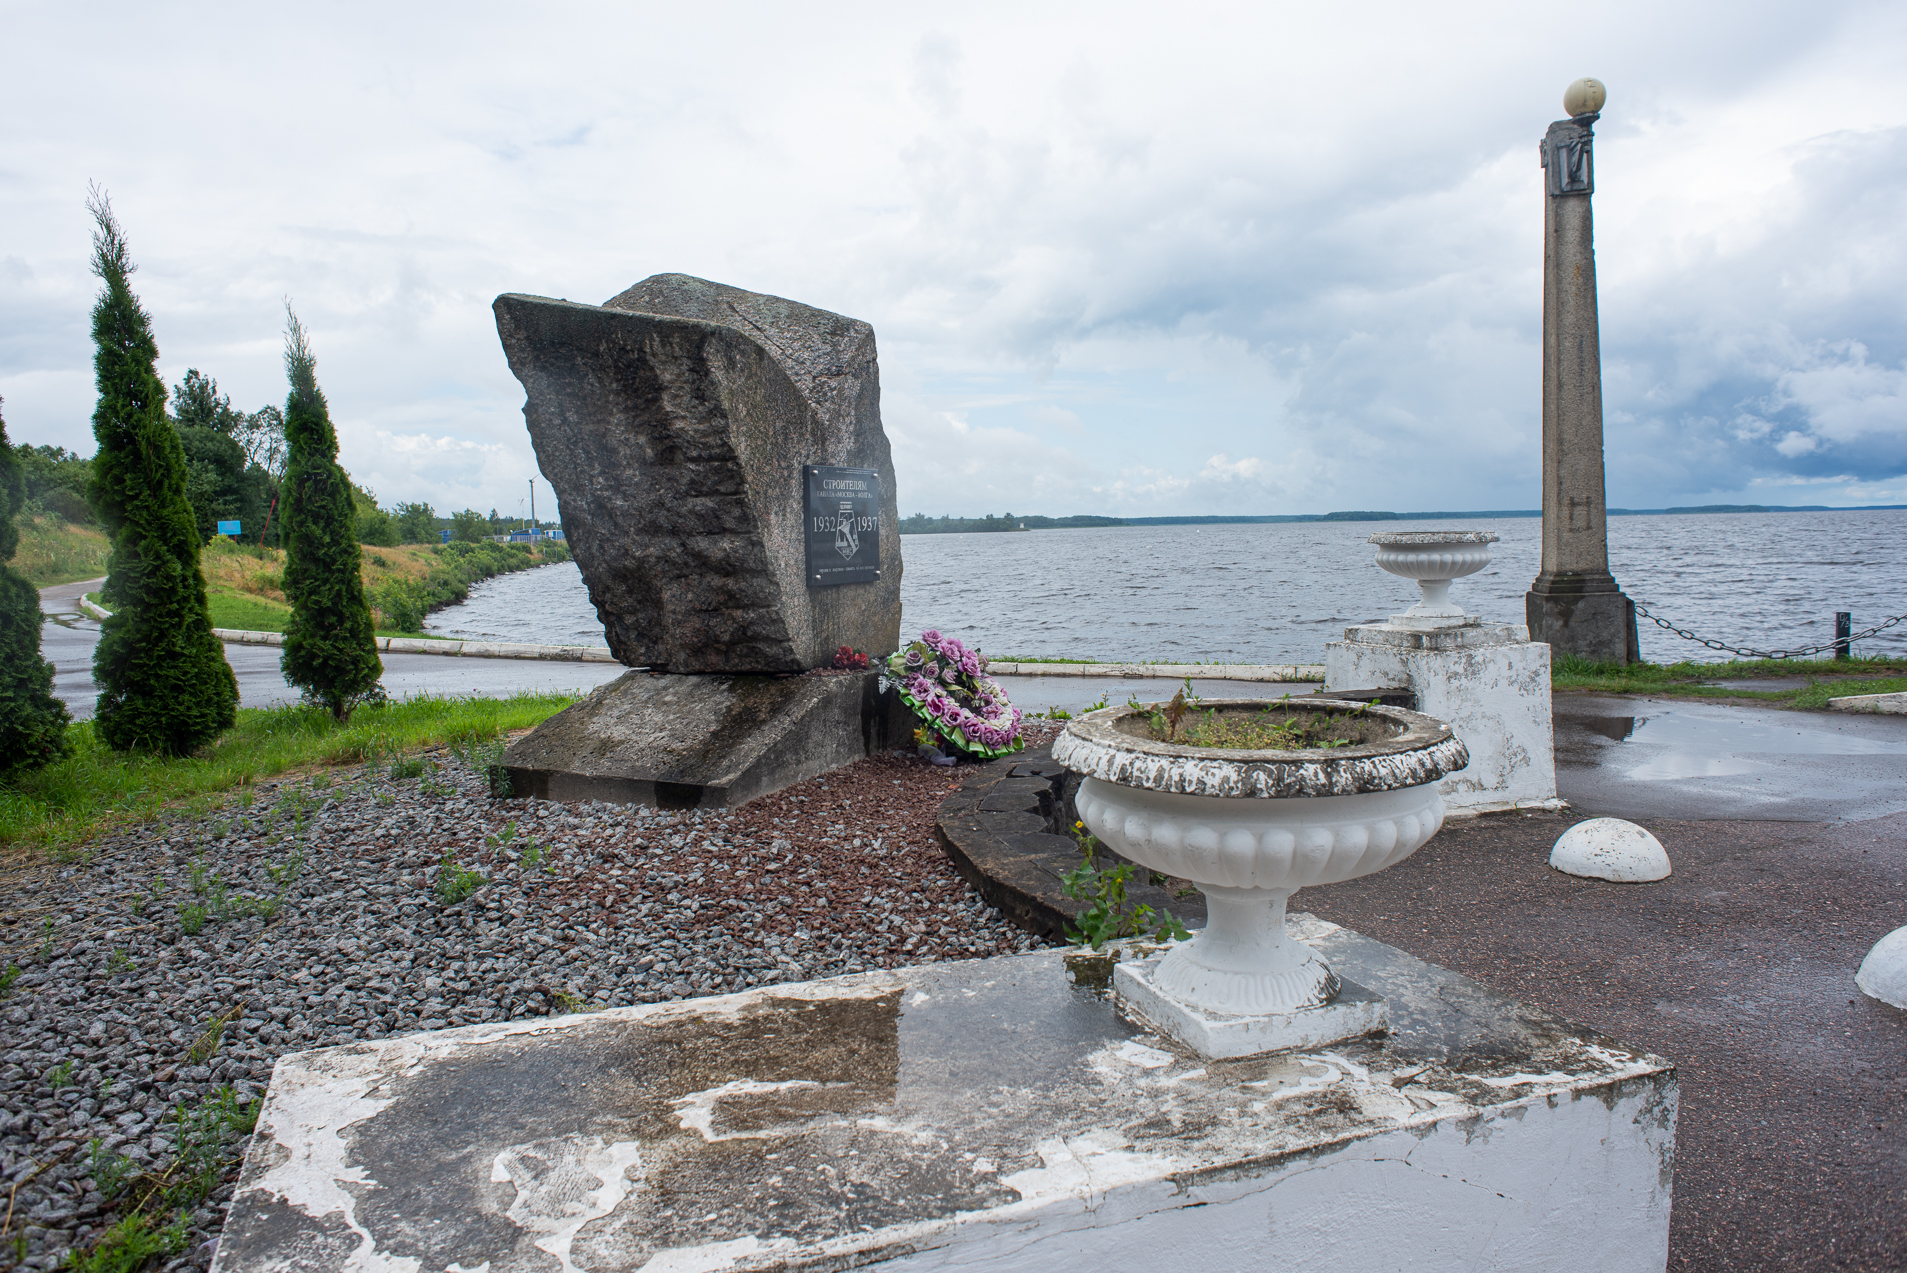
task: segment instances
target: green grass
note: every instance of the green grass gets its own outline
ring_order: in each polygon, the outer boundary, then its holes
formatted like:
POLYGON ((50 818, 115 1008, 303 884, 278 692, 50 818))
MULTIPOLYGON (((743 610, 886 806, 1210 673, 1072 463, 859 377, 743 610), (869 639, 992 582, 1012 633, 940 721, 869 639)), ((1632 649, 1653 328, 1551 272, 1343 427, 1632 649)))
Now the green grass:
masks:
POLYGON ((291 607, 260 597, 215 591, 208 594, 208 605, 213 627, 236 630, 280 632, 284 631, 291 615, 291 607))
POLYGON ((290 770, 384 760, 424 748, 487 738, 535 725, 576 700, 561 694, 525 694, 506 698, 418 698, 358 708, 347 725, 338 725, 325 711, 300 705, 240 710, 237 725, 193 756, 174 758, 141 752, 115 753, 97 740, 90 721, 68 726, 69 755, 44 769, 14 775, 0 786, 0 842, 68 851, 112 824, 149 819, 180 801, 198 814, 224 805, 229 793, 290 770))
POLYGON ((96 578, 106 574, 111 542, 100 528, 72 525, 51 514, 43 514, 37 517, 22 516, 17 523, 20 534, 20 543, 15 557, 9 564, 37 588, 96 578))
POLYGON ((1683 662, 1672 664, 1597 664, 1567 654, 1557 659, 1552 668, 1553 689, 1674 697, 1747 699, 1801 710, 1823 710, 1830 697, 1902 691, 1907 688, 1907 660, 1883 657, 1836 660, 1741 660, 1723 663, 1683 662), (1804 688, 1762 690, 1714 686, 1703 682, 1793 678, 1806 677, 1810 683, 1804 688))

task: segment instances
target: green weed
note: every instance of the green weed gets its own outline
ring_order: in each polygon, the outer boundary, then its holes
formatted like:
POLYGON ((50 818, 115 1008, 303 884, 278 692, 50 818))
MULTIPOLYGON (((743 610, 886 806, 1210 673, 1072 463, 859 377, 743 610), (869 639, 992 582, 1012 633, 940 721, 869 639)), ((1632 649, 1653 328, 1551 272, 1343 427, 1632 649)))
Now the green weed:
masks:
POLYGON ((73 1076, 73 1065, 70 1059, 61 1062, 49 1068, 42 1076, 44 1083, 55 1090, 74 1085, 73 1076))
POLYGON ((70 1255, 65 1268, 71 1273, 134 1273, 154 1261, 175 1256, 183 1251, 189 1239, 184 1216, 164 1228, 156 1227, 149 1217, 135 1212, 105 1230, 86 1253, 70 1255))
POLYGON ((435 884, 435 895, 446 906, 459 904, 489 881, 481 872, 466 868, 457 862, 453 854, 447 851, 442 859, 440 872, 435 884))
POLYGON ((179 907, 179 924, 182 933, 189 936, 196 935, 203 930, 209 916, 208 908, 198 903, 181 903, 179 907))
POLYGON ((0 998, 4 998, 11 994, 13 986, 21 974, 21 970, 17 964, 9 964, 4 972, 0 972, 0 998))
POLYGON ((216 1053, 222 1041, 223 1031, 229 1023, 240 1015, 245 1005, 241 1003, 210 1019, 206 1027, 189 1048, 186 1055, 187 1062, 195 1065, 202 1064, 216 1053))
POLYGON ((1061 876, 1064 895, 1089 904, 1065 930, 1069 942, 1098 950, 1108 942, 1149 933, 1159 940, 1184 940, 1190 936, 1180 921, 1168 912, 1161 914, 1148 905, 1130 906, 1125 893, 1134 868, 1125 862, 1104 871, 1096 866, 1096 853, 1101 843, 1085 829, 1084 824, 1076 821, 1073 832, 1085 858, 1081 866, 1061 876))

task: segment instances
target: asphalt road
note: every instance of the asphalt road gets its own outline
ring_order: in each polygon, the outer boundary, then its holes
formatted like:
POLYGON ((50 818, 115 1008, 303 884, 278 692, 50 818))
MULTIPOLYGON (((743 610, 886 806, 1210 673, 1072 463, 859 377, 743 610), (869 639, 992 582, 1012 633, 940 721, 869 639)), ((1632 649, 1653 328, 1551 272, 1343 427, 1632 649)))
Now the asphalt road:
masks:
MULTIPOLYGON (((394 697, 437 696, 500 696, 523 692, 584 692, 627 671, 619 664, 385 653, 382 657, 385 690, 394 697)), ((100 625, 78 610, 78 598, 83 592, 96 591, 101 580, 41 590, 43 611, 49 618, 42 628, 42 654, 55 664, 55 692, 76 719, 91 718, 97 694, 90 671, 100 625)), ((284 682, 279 667, 279 647, 226 644, 225 654, 237 677, 242 707, 261 707, 297 701, 300 693, 284 682)))

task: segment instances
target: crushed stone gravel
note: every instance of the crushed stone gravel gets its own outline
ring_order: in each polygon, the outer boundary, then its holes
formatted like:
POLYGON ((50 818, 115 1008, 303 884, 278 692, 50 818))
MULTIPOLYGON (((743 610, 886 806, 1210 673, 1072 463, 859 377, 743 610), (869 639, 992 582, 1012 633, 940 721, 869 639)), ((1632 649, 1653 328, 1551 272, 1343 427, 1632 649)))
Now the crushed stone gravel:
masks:
MULTIPOLYGON (((248 804, 192 819, 182 815, 101 837, 76 862, 16 861, 0 877, 0 965, 20 968, 0 999, 0 1268, 50 1269, 96 1240, 128 1194, 113 1195, 112 1167, 158 1179, 185 1149, 178 1111, 210 1108, 224 1087, 241 1102, 262 1094, 278 1057, 288 1052, 449 1026, 688 997, 883 967, 1020 952, 1041 944, 988 907, 947 862, 933 835, 937 807, 958 784, 957 771, 899 755, 873 757, 732 810, 672 812, 628 806, 489 799, 482 776, 438 752, 426 774, 403 782, 368 768, 258 786, 248 804)), ((161 1266, 172 1271, 208 1265, 229 1200, 243 1141, 230 1135, 218 1185, 189 1213, 184 1250, 161 1266)))

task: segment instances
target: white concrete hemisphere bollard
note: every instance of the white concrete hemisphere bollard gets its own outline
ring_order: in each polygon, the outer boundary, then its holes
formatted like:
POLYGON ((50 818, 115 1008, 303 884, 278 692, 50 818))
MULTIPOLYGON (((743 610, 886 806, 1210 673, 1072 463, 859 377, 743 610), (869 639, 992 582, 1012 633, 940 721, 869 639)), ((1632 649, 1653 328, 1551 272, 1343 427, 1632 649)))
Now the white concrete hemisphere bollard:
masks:
POLYGON ((1669 877, 1673 867, 1661 843, 1647 830, 1631 822, 1613 818, 1596 818, 1574 825, 1555 842, 1549 862, 1553 868, 1572 875, 1624 883, 1657 881, 1669 877))
POLYGON ((1414 626, 1460 626, 1471 620, 1462 607, 1448 601, 1450 582, 1482 570, 1491 561, 1490 545, 1500 539, 1495 533, 1475 531, 1410 531, 1406 532, 1381 532, 1368 537, 1367 542, 1377 546, 1376 563, 1384 571, 1419 582, 1422 599, 1401 615, 1391 617, 1393 623, 1414 626))
POLYGON ((1855 976, 1856 986, 1865 994, 1897 1008, 1907 1009, 1907 926, 1892 931, 1875 943, 1862 962, 1855 976))

